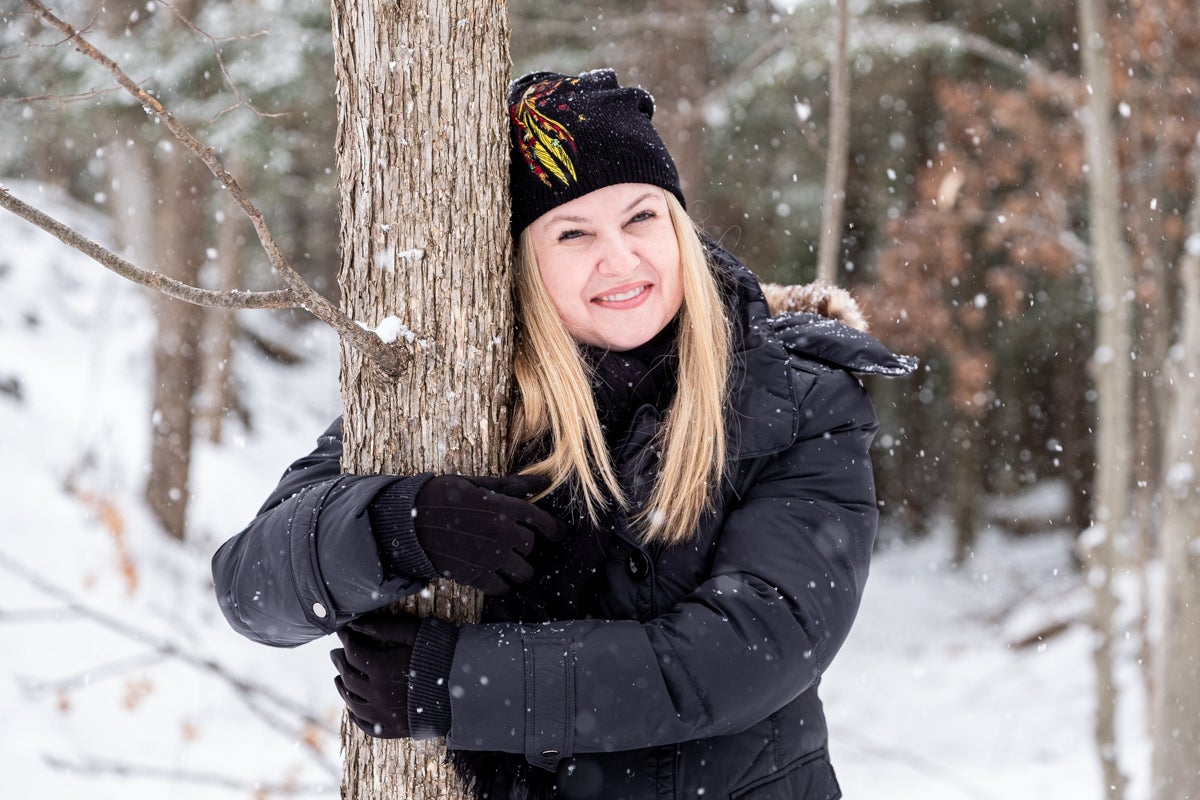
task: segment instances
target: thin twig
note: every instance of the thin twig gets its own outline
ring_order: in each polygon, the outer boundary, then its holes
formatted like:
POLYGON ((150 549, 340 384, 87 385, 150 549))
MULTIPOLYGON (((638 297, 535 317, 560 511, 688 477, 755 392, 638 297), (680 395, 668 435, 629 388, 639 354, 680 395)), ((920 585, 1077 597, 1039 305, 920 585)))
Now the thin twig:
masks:
POLYGON ((61 108, 68 104, 96 98, 101 96, 119 91, 116 87, 101 89, 95 88, 88 91, 69 95, 39 95, 16 97, 0 97, 0 103, 18 103, 53 102, 61 108))
MULTIPOLYGON (((62 603, 65 608, 100 625, 121 636, 148 647, 162 657, 176 659, 192 667, 215 676, 233 688, 248 706, 272 725, 288 728, 286 735, 299 736, 301 732, 286 724, 273 712, 265 712, 259 700, 265 700, 310 727, 337 735, 335 727, 314 713, 268 687, 237 676, 213 659, 195 655, 178 644, 91 607, 64 589, 4 553, 0 551, 0 568, 19 577, 39 591, 62 603)), ((339 768, 318 757, 319 763, 336 775, 339 768)))
POLYGON ((89 667, 75 675, 51 681, 26 678, 19 678, 19 684, 26 693, 36 696, 61 693, 92 686, 107 678, 123 676, 134 670, 145 668, 164 661, 166 657, 163 653, 154 652, 89 667))
POLYGON ((98 759, 82 761, 71 761, 53 756, 45 756, 44 761, 50 768, 79 775, 113 775, 129 778, 147 778, 165 780, 173 782, 219 787, 236 791, 245 792, 247 796, 260 797, 272 795, 294 796, 298 794, 329 794, 330 786, 293 784, 287 781, 277 784, 266 784, 256 780, 250 781, 206 773, 177 769, 170 769, 153 765, 141 765, 98 759))
POLYGON ((156 272, 138 267, 37 209, 16 198, 4 186, 0 184, 0 206, 35 225, 88 256, 103 266, 131 281, 153 289, 173 298, 203 306, 233 309, 297 308, 303 303, 291 289, 262 292, 214 291, 192 286, 156 272))
POLYGON ((411 358, 411 352, 400 342, 388 344, 373 333, 358 325, 329 301, 309 286, 287 261, 270 231, 260 210, 256 207, 236 180, 217 157, 213 148, 204 146, 159 100, 134 81, 110 58, 85 39, 73 26, 56 16, 39 0, 22 0, 43 22, 66 35, 76 49, 107 70, 121 87, 131 94, 147 112, 152 114, 186 147, 204 163, 250 220, 273 268, 297 298, 300 306, 336 330, 340 336, 366 355, 385 373, 394 377, 402 373, 411 358))
POLYGON ((214 57, 227 86, 234 94, 238 101, 217 113, 209 122, 214 122, 222 116, 240 107, 248 108, 259 117, 265 118, 284 117, 287 113, 273 113, 261 112, 243 95, 227 69, 218 44, 223 41, 231 41, 246 40, 266 35, 266 30, 247 35, 234 37, 215 37, 202 29, 189 19, 174 5, 164 0, 157 0, 158 4, 170 10, 180 22, 197 34, 209 40, 214 57))

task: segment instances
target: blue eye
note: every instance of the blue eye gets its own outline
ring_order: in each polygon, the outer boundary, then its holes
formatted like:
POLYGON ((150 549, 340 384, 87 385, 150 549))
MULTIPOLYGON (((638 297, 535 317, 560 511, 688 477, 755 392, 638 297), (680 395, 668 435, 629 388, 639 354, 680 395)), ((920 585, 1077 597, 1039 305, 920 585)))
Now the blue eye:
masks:
POLYGON ((572 229, 561 232, 558 238, 558 241, 566 241, 578 238, 584 235, 583 232, 577 229, 572 229))
POLYGON ((647 221, 655 219, 657 215, 653 211, 647 210, 636 213, 630 220, 630 223, 635 223, 647 221))

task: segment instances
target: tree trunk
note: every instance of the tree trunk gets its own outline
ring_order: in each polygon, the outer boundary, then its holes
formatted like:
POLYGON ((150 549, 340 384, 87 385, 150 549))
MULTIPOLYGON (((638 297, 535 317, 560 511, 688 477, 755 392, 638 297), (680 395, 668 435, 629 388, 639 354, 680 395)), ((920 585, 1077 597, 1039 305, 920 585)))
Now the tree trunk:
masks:
MULTIPOLYGON (((199 376, 200 342, 204 308, 156 294, 153 302, 158 324, 153 353, 154 373, 150 456, 145 495, 148 505, 169 535, 182 541, 185 536, 193 430, 194 400, 199 376)), ((205 225, 211 180, 209 173, 182 148, 173 148, 160 157, 159 189, 162 199, 157 218, 159 253, 157 260, 163 274, 194 285, 205 257, 205 225)))
MULTIPOLYGON (((349 472, 414 474, 423 471, 495 474, 502 466, 510 389, 512 332, 507 182, 508 132, 504 106, 509 66, 507 4, 481 0, 433 0, 421 3, 368 3, 361 0, 333 0, 333 12, 339 122, 338 153, 341 201, 341 291, 346 312, 371 327, 396 316, 413 332, 413 361, 399 380, 389 378, 346 346, 342 353, 345 452, 342 467, 349 472)), ((465 791, 444 759, 444 743, 370 739, 345 721, 343 798, 460 798, 465 791)), ((477 618, 480 597, 475 593, 440 581, 415 600, 412 610, 458 621, 477 618)))
MULTIPOLYGON (((145 113, 139 109, 120 115, 108 154, 109 176, 114 202, 114 217, 119 245, 136 263, 152 265, 165 275, 194 285, 204 262, 211 176, 185 149, 175 146, 156 151, 156 131, 145 126, 145 113), (147 225, 145 215, 151 208, 153 224, 147 225)), ((149 507, 170 537, 182 540, 185 536, 194 417, 193 403, 199 377, 204 309, 156 293, 151 301, 158 325, 153 346, 152 410, 148 474, 143 492, 149 507)), ((114 38, 138 23, 159 26, 155 35, 163 38, 184 28, 174 16, 138 17, 132 13, 141 7, 137 0, 114 0, 105 4, 95 23, 114 38)), ((199 0, 186 0, 175 4, 176 12, 193 19, 199 0)))
POLYGON ((1200 797, 1200 579, 1200 498, 1195 477, 1200 473, 1200 387, 1196 386, 1200 376, 1200 143, 1193 155, 1194 194, 1190 216, 1190 237, 1179 267, 1182 286, 1182 322, 1176 360, 1170 364, 1173 399, 1165 440, 1166 452, 1162 512, 1161 551, 1165 572, 1161 602, 1162 620, 1159 644, 1154 658, 1155 678, 1152 800, 1182 800, 1200 797))
POLYGON ((701 112, 710 80, 708 20, 712 5, 704 0, 658 0, 648 5, 649 9, 670 21, 670 27, 664 30, 661 24, 648 26, 642 37, 643 46, 625 54, 630 62, 624 72, 636 68, 645 75, 657 103, 654 122, 677 167, 683 194, 694 204, 703 202, 705 189, 704 126, 701 112))
POLYGON ((836 34, 833 60, 830 65, 829 93, 830 117, 817 274, 818 279, 833 283, 837 281, 837 267, 842 251, 842 231, 847 182, 849 151, 850 73, 847 39, 849 23, 848 0, 836 0, 836 34))
MULTIPOLYGON (((1147 40, 1153 41, 1154 59, 1135 59, 1130 68, 1144 75, 1142 89, 1132 94, 1132 116, 1122 122, 1131 142, 1130 162, 1138 168, 1126 171, 1131 200, 1126 218, 1134 248, 1138 296, 1136 329, 1138 370, 1135 374, 1135 421, 1137 430, 1132 517, 1136 536, 1136 567, 1143 607, 1139 620, 1139 654, 1148 703, 1147 728, 1155 736, 1155 645, 1150 623, 1153 589, 1149 566, 1154 560, 1162 533, 1164 459, 1172 438, 1181 432, 1162 424, 1171 418, 1175 386, 1165 375, 1174 328, 1176 304, 1172 300, 1178 287, 1170 264, 1179 257, 1168 249, 1174 237, 1169 234, 1168 198, 1177 193, 1176 172, 1180 167, 1174 137, 1163 135, 1160 122, 1172 114, 1172 84, 1176 79, 1180 57, 1186 57, 1188 47, 1169 23, 1164 0, 1130 4, 1131 17, 1124 31, 1127 52, 1137 53, 1147 40), (1156 121, 1153 130, 1142 121, 1156 121)), ((1193 198, 1192 219, 1200 212, 1193 198)), ((1195 346, 1180 338, 1182 346, 1195 346)))
MULTIPOLYGON (((236 313, 231 309, 204 309, 205 331, 202 341, 200 380, 197 396, 197 429, 210 442, 216 444, 221 442, 225 418, 232 411, 240 411, 238 398, 232 384, 234 351, 234 345, 239 329, 236 313)), ((230 198, 223 198, 225 218, 218 232, 217 279, 215 289, 228 291, 242 285, 244 228, 239 212, 230 198)))
POLYGON ((1118 602, 1111 582, 1120 566, 1122 544, 1128 532, 1132 443, 1131 399, 1132 385, 1130 292, 1132 288, 1132 270, 1122 235, 1120 183, 1112 120, 1113 104, 1104 30, 1107 22, 1104 0, 1078 0, 1078 10, 1083 78, 1090 88, 1084 121, 1088 167, 1089 226, 1097 312, 1096 352, 1091 365, 1097 394, 1096 469, 1092 526, 1081 545, 1093 593, 1094 661, 1097 692, 1095 735, 1107 800, 1118 800, 1124 796, 1126 780, 1119 767, 1115 723, 1118 694, 1114 672, 1115 618, 1118 602))

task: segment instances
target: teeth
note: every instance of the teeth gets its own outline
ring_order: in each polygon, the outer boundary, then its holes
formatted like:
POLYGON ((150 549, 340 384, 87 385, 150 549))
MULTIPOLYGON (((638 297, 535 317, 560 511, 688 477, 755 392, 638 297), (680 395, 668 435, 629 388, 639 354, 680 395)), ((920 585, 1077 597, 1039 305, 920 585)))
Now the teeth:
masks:
POLYGON ((647 286, 641 286, 626 292, 605 296, 598 298, 601 302, 618 302, 630 299, 639 295, 646 290, 647 286))

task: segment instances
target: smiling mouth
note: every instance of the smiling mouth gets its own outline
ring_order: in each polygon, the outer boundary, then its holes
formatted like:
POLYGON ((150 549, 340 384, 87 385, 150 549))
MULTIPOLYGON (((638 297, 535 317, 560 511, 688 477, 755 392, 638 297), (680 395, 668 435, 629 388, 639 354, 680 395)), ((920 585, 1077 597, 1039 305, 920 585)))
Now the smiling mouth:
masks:
POLYGON ((644 285, 633 288, 627 291, 599 297, 595 298, 597 302, 620 302, 628 300, 638 296, 647 290, 649 287, 644 285))

